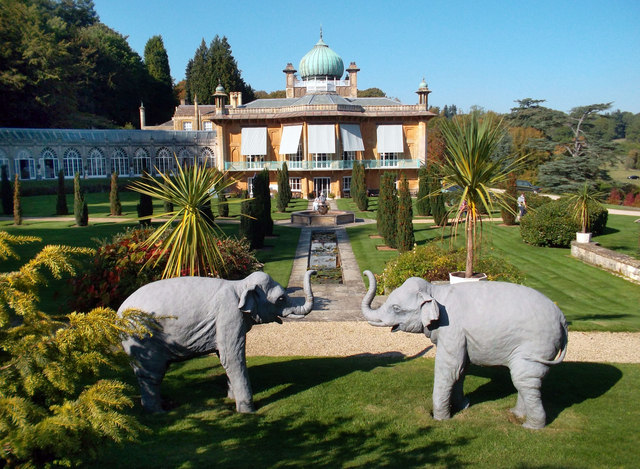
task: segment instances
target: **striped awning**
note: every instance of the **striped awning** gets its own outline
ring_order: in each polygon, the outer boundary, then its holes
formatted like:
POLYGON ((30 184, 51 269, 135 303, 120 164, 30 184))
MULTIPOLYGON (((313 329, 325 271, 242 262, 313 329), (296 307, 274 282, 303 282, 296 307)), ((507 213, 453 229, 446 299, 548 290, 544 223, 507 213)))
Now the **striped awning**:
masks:
POLYGON ((298 125, 294 125, 284 126, 282 130, 282 136, 279 150, 279 154, 283 155, 292 154, 296 154, 298 150, 302 128, 302 124, 298 125))
POLYGON ((247 127, 241 129, 241 155, 267 155, 267 131, 266 127, 247 127))
POLYGON ((340 132, 342 143, 343 151, 364 151, 364 146, 360 126, 359 124, 340 124, 340 132))
POLYGON ((313 154, 326 153, 331 154, 335 153, 335 128, 333 124, 320 124, 316 125, 308 125, 308 152, 313 154))
POLYGON ((377 150, 378 154, 385 153, 404 153, 404 147, 402 126, 401 124, 393 125, 377 125, 377 150))

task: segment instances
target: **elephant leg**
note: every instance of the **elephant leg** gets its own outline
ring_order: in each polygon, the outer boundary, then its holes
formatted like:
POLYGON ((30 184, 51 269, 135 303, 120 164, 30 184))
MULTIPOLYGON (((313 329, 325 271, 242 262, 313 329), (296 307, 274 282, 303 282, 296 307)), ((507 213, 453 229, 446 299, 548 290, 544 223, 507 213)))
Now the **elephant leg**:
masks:
POLYGON ((519 392, 517 394, 517 399, 516 406, 510 409, 510 410, 516 417, 520 418, 524 418, 526 414, 526 408, 524 399, 523 395, 519 392))
POLYGON ((541 393, 542 380, 548 371, 548 366, 538 363, 532 362, 525 360, 520 360, 510 365, 512 381, 518 392, 518 399, 514 414, 518 416, 527 416, 522 427, 534 429, 539 429, 544 427, 546 423, 546 415, 542 404, 541 393))
MULTIPOLYGON (((235 400, 235 396, 233 392, 233 388, 232 388, 230 379, 229 379, 228 375, 225 375, 226 380, 227 384, 227 398, 234 400, 235 400)), ((220 355, 219 351, 216 351, 216 354, 220 360, 220 355)))
POLYGON ((464 396, 464 381, 466 373, 466 369, 468 364, 468 358, 465 358, 465 362, 460 372, 460 376, 454 384, 452 390, 452 394, 451 403, 453 411, 460 411, 465 409, 469 407, 470 403, 469 399, 464 396))
POLYGON ((255 412, 246 362, 245 349, 246 339, 244 329, 240 329, 239 334, 234 337, 230 335, 218 334, 219 339, 218 343, 221 363, 228 377, 229 390, 228 394, 234 398, 236 402, 236 411, 242 413, 251 413, 255 412))
POLYGON ((454 386, 459 382, 453 401, 459 400, 458 405, 464 405, 464 398, 462 388, 464 378, 463 375, 467 359, 466 346, 466 341, 463 336, 458 339, 450 343, 441 336, 438 341, 438 348, 436 354, 434 376, 433 403, 433 415, 435 420, 443 420, 451 418, 451 410, 452 394, 454 391, 454 386))
POLYGON ((164 353, 150 341, 138 342, 131 342, 123 343, 125 350, 133 360, 131 364, 135 375, 138 381, 141 394, 141 403, 144 409, 150 412, 163 412, 160 387, 168 367, 168 360, 164 353))

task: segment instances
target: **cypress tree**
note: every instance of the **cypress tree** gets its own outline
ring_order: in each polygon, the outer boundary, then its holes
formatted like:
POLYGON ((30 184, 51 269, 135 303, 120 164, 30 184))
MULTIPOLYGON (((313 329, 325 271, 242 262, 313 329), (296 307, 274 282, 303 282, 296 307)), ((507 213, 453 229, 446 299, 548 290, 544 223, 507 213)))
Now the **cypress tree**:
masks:
POLYGON ((398 198, 395 183, 396 177, 395 173, 386 172, 381 174, 380 191, 378 200, 377 225, 379 234, 384 238, 386 245, 393 248, 397 248, 397 226, 398 198))
MULTIPOLYGON (((139 221, 142 226, 151 226, 151 219, 150 217, 153 213, 153 204, 152 197, 146 194, 140 193, 139 203, 137 205, 137 210, 138 218, 149 217, 139 221)), ((143 172, 142 180, 151 178, 145 169, 143 172)))
POLYGON ((68 208, 66 199, 64 173, 62 169, 60 169, 58 175, 57 195, 56 210, 56 215, 68 215, 68 208))
POLYGON ((258 249, 264 247, 264 232, 259 229, 255 199, 248 199, 248 191, 244 191, 243 196, 245 200, 241 203, 240 236, 245 238, 249 241, 251 249, 258 249))
POLYGON ((511 226, 516 224, 517 199, 517 190, 516 183, 517 179, 516 174, 512 172, 508 176, 506 188, 505 193, 505 199, 512 211, 508 210, 501 206, 501 214, 503 222, 506 226, 511 226))
POLYGON ((6 165, 3 165, 1 169, 0 194, 2 202, 2 207, 4 215, 9 215, 13 213, 13 197, 11 185, 8 175, 8 169, 6 165))
POLYGON ((273 221, 271 215, 271 201, 269 189, 269 175, 268 170, 264 169, 254 177, 253 184, 253 191, 256 207, 258 223, 258 229, 262 231, 263 236, 271 236, 273 233, 273 221))
POLYGON ((85 198, 84 191, 81 187, 80 182, 80 174, 76 171, 74 178, 74 214, 77 227, 78 226, 88 226, 88 207, 85 198))
POLYGON ((419 188, 417 196, 416 204, 416 208, 418 215, 423 216, 427 216, 431 215, 431 209, 430 200, 428 196, 430 188, 430 175, 428 170, 426 166, 421 166, 418 172, 419 184, 419 188))
POLYGON ((223 190, 218 193, 218 213, 220 217, 228 217, 229 215, 229 205, 227 201, 227 198, 223 190))
POLYGON ((119 198, 118 187, 118 176, 117 172, 113 172, 111 176, 110 195, 110 216, 120 216, 122 213, 122 206, 119 198))
POLYGON ((364 164, 354 161, 353 165, 351 185, 351 196, 359 211, 364 211, 368 210, 369 200, 367 194, 365 175, 364 168, 364 164))
POLYGON ((397 247, 400 252, 404 252, 412 250, 415 242, 412 219, 413 219, 413 215, 412 202, 409 190, 409 185, 406 177, 403 177, 400 184, 398 213, 397 226, 397 247))
POLYGON ((431 188, 430 193, 434 194, 430 198, 431 211, 434 219, 434 223, 438 226, 446 226, 448 219, 447 211, 444 202, 444 196, 441 191, 441 186, 439 180, 436 176, 431 179, 431 188))
POLYGON ((17 173, 14 180, 13 204, 13 208, 14 224, 17 225, 22 225, 22 217, 21 196, 20 181, 17 173))
POLYGON ((290 200, 290 193, 291 193, 289 185, 288 171, 285 162, 282 169, 278 169, 277 173, 278 183, 278 192, 276 200, 277 206, 277 210, 280 212, 285 212, 288 204, 290 200))

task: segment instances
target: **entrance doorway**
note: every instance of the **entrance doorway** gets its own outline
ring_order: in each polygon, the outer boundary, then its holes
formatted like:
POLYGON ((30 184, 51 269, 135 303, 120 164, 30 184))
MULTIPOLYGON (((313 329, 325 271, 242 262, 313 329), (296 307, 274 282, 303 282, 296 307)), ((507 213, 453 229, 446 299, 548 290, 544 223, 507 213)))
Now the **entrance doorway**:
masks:
POLYGON ((326 197, 329 197, 331 179, 328 177, 314 177, 314 191, 317 197, 323 192, 326 197))

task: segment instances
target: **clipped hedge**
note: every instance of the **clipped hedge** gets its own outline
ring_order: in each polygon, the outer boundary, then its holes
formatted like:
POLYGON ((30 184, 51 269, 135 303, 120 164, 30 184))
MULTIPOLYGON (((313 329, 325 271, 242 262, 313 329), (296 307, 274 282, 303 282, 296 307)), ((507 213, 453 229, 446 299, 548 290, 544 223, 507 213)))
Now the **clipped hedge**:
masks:
MULTIPOLYGON (((575 233, 580 231, 580 224, 575 218, 570 208, 570 202, 566 199, 559 199, 547 203, 537 208, 534 212, 530 212, 521 219, 520 228, 522 239, 528 244, 537 246, 556 247, 569 247, 571 242, 575 237, 575 233)), ((602 234, 605 230, 608 216, 607 210, 598 204, 592 203, 589 207, 589 215, 590 221, 588 229, 594 236, 602 234)))
MULTIPOLYGON (((465 249, 447 250, 438 243, 433 242, 415 248, 411 251, 402 254, 387 263, 381 276, 378 276, 378 294, 389 293, 399 286, 410 277, 420 277, 430 281, 448 281, 450 272, 465 271, 466 255, 465 249)), ((524 276, 522 272, 503 258, 496 255, 481 254, 476 261, 474 270, 486 273, 489 280, 522 283, 524 276)))

